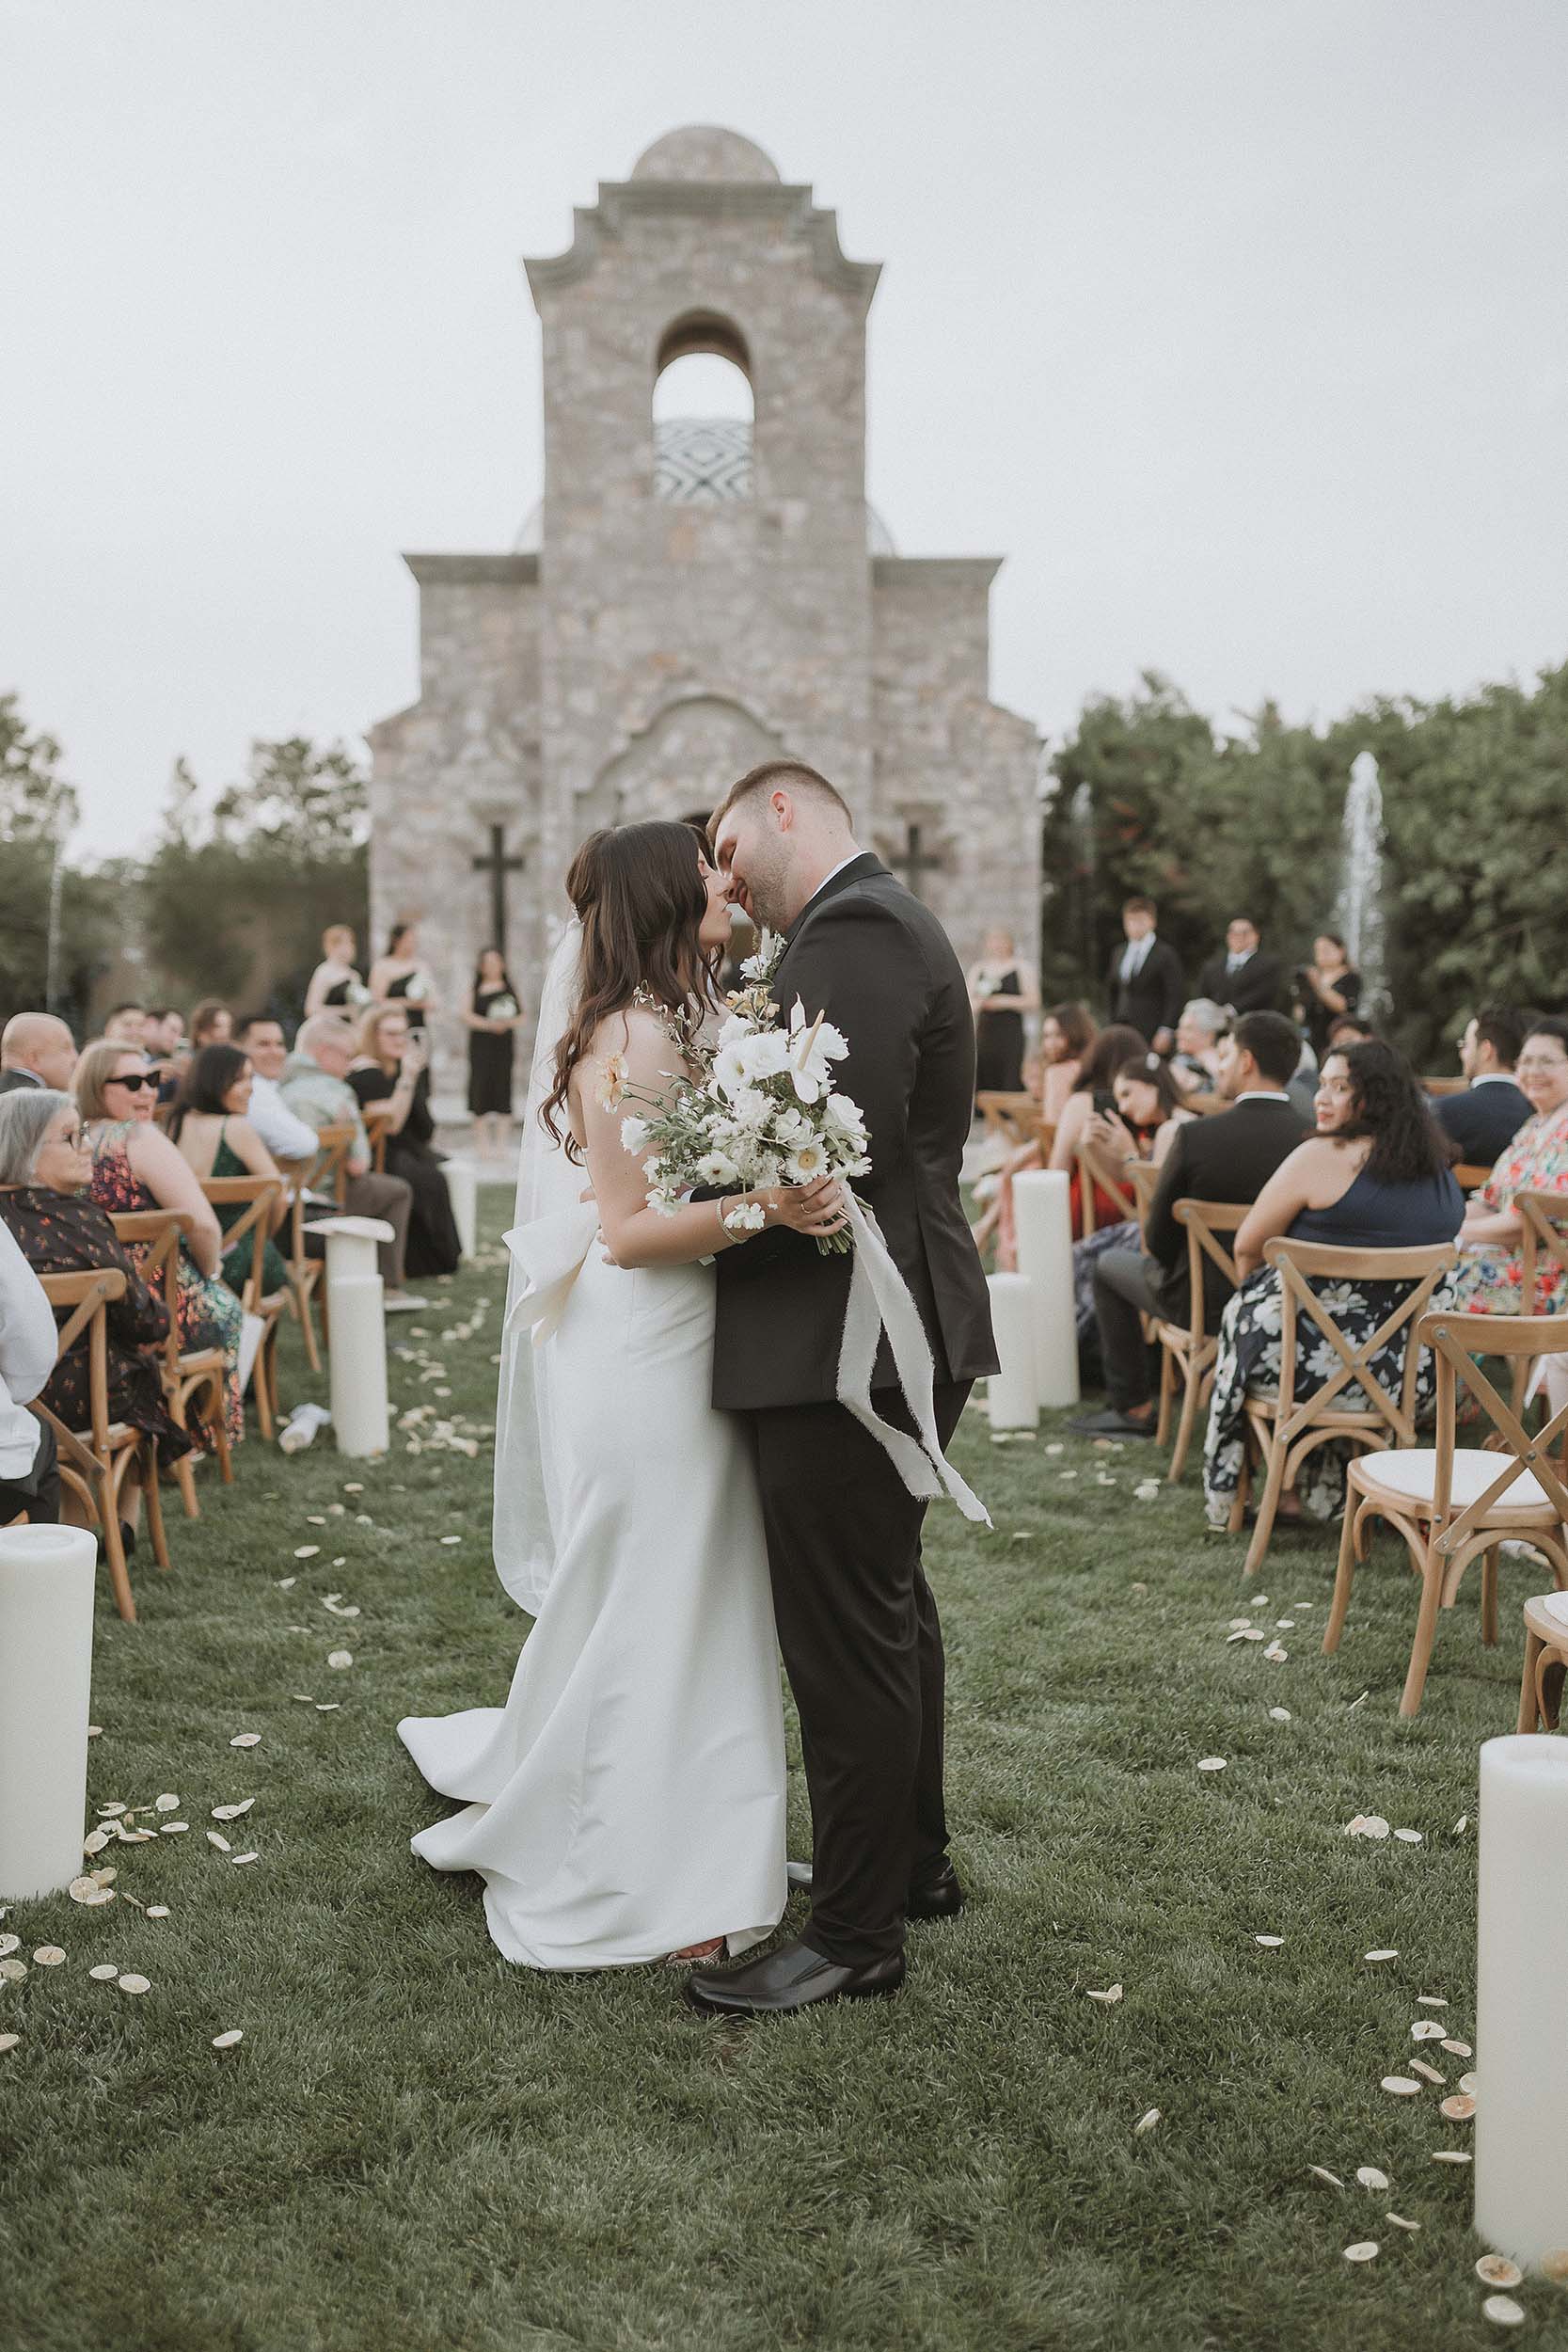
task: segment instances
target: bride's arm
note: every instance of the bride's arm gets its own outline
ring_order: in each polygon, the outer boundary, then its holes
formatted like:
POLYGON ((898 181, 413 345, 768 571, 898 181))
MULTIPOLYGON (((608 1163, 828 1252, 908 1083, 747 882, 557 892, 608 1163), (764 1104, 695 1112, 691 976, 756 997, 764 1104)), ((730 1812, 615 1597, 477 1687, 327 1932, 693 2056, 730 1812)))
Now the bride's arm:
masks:
POLYGON ((748 1238, 725 1227, 722 1216, 744 1200, 762 1206, 768 1229, 781 1224, 815 1234, 835 1232, 843 1222, 836 1181, 827 1177, 809 1186, 775 1188, 685 1205, 667 1216, 647 1205, 648 1182, 641 1157, 625 1150, 620 1134, 622 1120, 641 1106, 630 1100, 609 1112, 597 1099, 605 1059, 617 1051, 625 1057, 628 1086, 639 1097, 667 1091, 679 1052, 652 1015, 636 1010, 605 1022, 573 1076, 569 1096, 574 1123, 584 1140, 587 1170, 610 1256, 623 1268, 694 1263, 748 1238))

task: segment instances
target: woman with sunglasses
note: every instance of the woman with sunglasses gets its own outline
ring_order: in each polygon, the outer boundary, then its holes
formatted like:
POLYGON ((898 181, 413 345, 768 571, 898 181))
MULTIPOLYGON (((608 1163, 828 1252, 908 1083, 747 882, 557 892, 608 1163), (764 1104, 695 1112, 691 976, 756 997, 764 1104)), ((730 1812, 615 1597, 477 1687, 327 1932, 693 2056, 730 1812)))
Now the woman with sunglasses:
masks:
MULTIPOLYGON (((105 1309, 108 1418, 151 1433, 166 1468, 191 1450, 191 1437, 172 1421, 165 1399, 155 1349, 167 1337, 167 1312, 163 1298, 148 1289, 131 1255, 119 1241, 107 1213, 85 1194, 93 1163, 72 1096, 48 1089, 18 1089, 0 1103, 0 1217, 38 1276, 115 1270, 128 1278, 124 1294, 105 1309)), ((72 1432, 89 1428, 91 1418, 89 1347, 85 1332, 56 1363, 40 1399, 72 1432)), ((121 1495, 125 1534, 133 1536, 140 1493, 132 1476, 121 1495)), ((70 1311, 60 1307, 54 1315, 63 1325, 70 1311)))
POLYGON ((182 1353, 220 1346, 226 1356, 225 1419, 230 1443, 239 1443, 244 1428, 237 1369, 243 1317, 241 1302, 220 1279, 222 1232, 192 1168, 152 1119, 156 1082, 140 1052, 100 1040, 85 1048, 75 1073, 75 1093, 92 1159, 89 1196, 111 1215, 163 1208, 186 1212, 191 1221, 183 1234, 178 1260, 178 1327, 182 1353))

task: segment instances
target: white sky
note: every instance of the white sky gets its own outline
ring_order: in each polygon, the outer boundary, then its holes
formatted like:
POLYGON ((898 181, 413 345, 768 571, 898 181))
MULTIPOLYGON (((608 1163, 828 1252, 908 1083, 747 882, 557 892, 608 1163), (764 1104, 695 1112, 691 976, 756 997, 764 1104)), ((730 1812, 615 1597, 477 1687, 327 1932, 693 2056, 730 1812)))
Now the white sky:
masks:
POLYGON ((78 850, 121 850, 146 838, 178 753, 214 787, 235 774, 253 734, 349 735, 413 698, 415 595, 400 548, 505 548, 540 491, 539 335, 517 260, 567 245, 571 212, 675 124, 716 120, 745 132, 837 213, 846 252, 887 265, 870 320, 870 494, 905 553, 1005 552, 994 601, 994 691, 1057 734, 1091 690, 1122 690, 1152 664, 1220 714, 1274 693, 1292 718, 1331 717, 1370 690, 1435 694, 1563 659, 1568 632, 1568 7, 1559 0, 0 0, 0 318, 8 343, 0 453, 0 683, 64 740, 87 814, 78 850))

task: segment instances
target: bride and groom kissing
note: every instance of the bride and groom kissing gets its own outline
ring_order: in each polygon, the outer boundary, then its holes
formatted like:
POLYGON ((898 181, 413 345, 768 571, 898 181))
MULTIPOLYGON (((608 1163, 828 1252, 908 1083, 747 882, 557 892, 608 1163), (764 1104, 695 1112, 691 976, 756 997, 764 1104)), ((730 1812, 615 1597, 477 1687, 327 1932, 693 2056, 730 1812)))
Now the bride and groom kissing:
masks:
MULTIPOLYGON (((882 1444, 838 1397, 852 1259, 817 1248, 846 1214, 833 1180, 754 1193, 763 1229, 734 1230, 735 1195, 654 1210, 604 1073, 656 1095, 674 1073, 681 1023, 709 1022, 734 902, 784 941, 770 986, 842 1031, 849 1049, 834 1078, 864 1113, 871 1169, 857 1186, 916 1306, 933 1362, 936 1432, 945 1447, 974 1379, 995 1370, 986 1285, 959 1198, 959 1165, 972 1117, 974 1041, 964 977, 942 926, 854 836, 847 806, 829 781, 796 761, 771 761, 737 781, 709 824, 710 858, 690 826, 647 821, 593 834, 577 852, 565 882, 574 914, 545 986, 524 1138, 497 1430, 495 1556, 503 1583, 533 1618, 504 1708, 403 1721, 398 1730, 427 1782, 463 1808, 413 1837, 413 1851, 439 1870, 479 1873, 493 1941, 512 1962, 562 1971, 690 1961, 685 1996, 701 2011, 747 2017, 898 1990, 907 1920, 950 1916, 963 1906, 943 1807, 943 1656, 937 1609, 920 1563, 925 1508, 882 1444), (788 1863, 780 1651, 796 1702, 813 1819, 812 1866, 788 1863), (762 1953, 796 1884, 812 1896, 805 1926, 762 1953)), ((883 1334, 870 1385, 882 1421, 913 1431, 883 1334)))

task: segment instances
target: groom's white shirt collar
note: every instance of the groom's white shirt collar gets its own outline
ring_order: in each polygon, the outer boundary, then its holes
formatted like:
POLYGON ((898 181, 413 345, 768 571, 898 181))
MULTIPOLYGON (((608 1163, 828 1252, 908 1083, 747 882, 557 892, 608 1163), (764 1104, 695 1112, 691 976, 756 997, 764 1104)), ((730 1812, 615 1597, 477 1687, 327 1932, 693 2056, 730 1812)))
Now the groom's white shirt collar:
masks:
POLYGON ((839 862, 821 882, 801 909, 796 919, 797 924, 816 901, 832 881, 848 866, 866 854, 864 849, 857 849, 850 856, 839 862))

